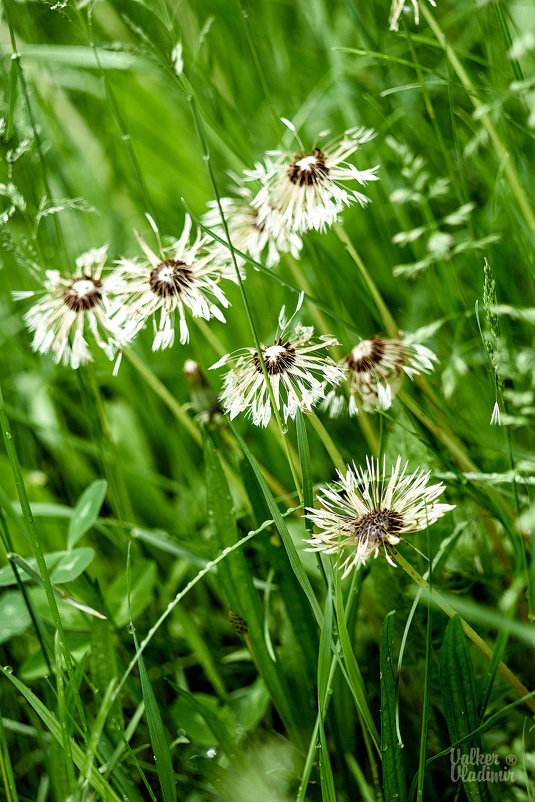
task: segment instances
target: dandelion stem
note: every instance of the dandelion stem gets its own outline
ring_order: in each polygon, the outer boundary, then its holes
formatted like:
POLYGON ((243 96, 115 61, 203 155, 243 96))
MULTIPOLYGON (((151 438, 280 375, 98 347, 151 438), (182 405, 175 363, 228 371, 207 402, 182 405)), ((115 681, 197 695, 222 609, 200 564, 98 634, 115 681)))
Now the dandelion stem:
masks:
MULTIPOLYGON (((429 584, 403 556, 399 552, 396 548, 391 547, 391 555, 398 564, 411 578, 419 587, 424 589, 429 593, 434 601, 450 618, 457 615, 456 611, 444 600, 432 590, 429 584)), ((498 670, 514 690, 518 693, 520 697, 529 696, 529 691, 508 667, 505 663, 500 662, 498 670)), ((463 629, 465 633, 487 658, 492 659, 493 653, 491 649, 472 627, 461 617, 459 616, 463 629)), ((531 698, 525 700, 530 709, 535 712, 535 699, 531 698)))
POLYGON ((345 463, 341 455, 323 424, 314 411, 309 412, 311 424, 320 438, 333 462, 337 469, 344 472, 346 468, 345 463))
POLYGON ((399 337, 399 330, 377 287, 360 256, 348 236, 345 230, 341 224, 337 223, 334 226, 335 232, 357 266, 365 283, 370 291, 385 327, 386 330, 391 337, 395 338, 399 337))
POLYGON ((223 210, 218 189, 211 166, 209 148, 201 115, 191 88, 186 94, 187 98, 192 110, 202 150, 202 157, 206 164, 210 182, 218 207, 232 259, 242 299, 254 341, 257 354, 261 365, 264 378, 268 391, 273 412, 275 417, 300 503, 302 501, 302 495, 301 484, 297 470, 289 448, 279 411, 274 397, 273 390, 266 367, 260 342, 253 319, 252 313, 245 290, 230 235, 227 222, 223 210))
MULTIPOLYGON (((188 414, 186 410, 153 372, 139 357, 135 352, 129 349, 124 349, 123 355, 140 375, 155 394, 165 405, 198 446, 202 447, 202 438, 198 428, 188 414)), ((278 495, 288 496, 286 489, 269 473, 265 467, 258 463, 261 471, 272 490, 278 495)), ((228 471, 232 473, 230 468, 223 458, 223 463, 228 471)))

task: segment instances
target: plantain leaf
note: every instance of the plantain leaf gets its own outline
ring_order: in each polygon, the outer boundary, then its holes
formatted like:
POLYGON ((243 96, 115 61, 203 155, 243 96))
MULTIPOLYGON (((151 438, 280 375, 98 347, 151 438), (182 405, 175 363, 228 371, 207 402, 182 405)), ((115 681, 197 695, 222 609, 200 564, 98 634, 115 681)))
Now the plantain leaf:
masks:
POLYGON ((67 545, 70 550, 78 541, 94 524, 97 520, 107 491, 107 482, 103 479, 95 481, 86 488, 78 500, 74 508, 68 531, 67 545))

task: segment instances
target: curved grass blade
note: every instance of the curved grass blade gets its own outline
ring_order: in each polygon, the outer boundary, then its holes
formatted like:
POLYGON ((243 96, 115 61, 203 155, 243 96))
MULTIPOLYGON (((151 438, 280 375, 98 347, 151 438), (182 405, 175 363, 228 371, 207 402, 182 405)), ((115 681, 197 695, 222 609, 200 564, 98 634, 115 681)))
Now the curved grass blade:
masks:
POLYGON ((379 752, 379 735, 370 709, 365 686, 359 666, 353 650, 350 637, 348 632, 341 585, 340 572, 336 571, 335 580, 336 584, 335 603, 336 619, 342 652, 349 680, 349 686, 357 708, 376 748, 379 752))
MULTIPOLYGON (((159 781, 162 793, 162 802, 177 802, 177 792, 170 750, 156 698, 141 654, 139 654, 138 661, 142 693, 145 706, 145 712, 159 781)), ((136 651, 140 650, 134 630, 133 638, 136 651)))
MULTIPOLYGON (((57 718, 31 690, 15 676, 0 666, 0 673, 9 680, 27 701, 48 729, 56 741, 61 745, 63 744, 61 726, 57 718)), ((93 767, 90 772, 89 783, 101 797, 104 802, 122 802, 121 798, 116 794, 97 769, 93 767)), ((85 751, 71 738, 70 743, 73 761, 80 770, 85 764, 85 751)))
MULTIPOLYGON (((250 572, 242 551, 235 551, 219 567, 218 572, 224 594, 231 609, 247 622, 248 634, 257 666, 264 679, 279 712, 289 730, 298 734, 300 729, 298 719, 294 713, 291 696, 282 675, 278 670, 270 656, 264 637, 264 621, 262 607, 257 593, 253 585, 250 572)), ((208 489, 208 512, 211 528, 218 547, 223 552, 237 544, 239 540, 232 498, 212 437, 203 429, 204 450, 206 470, 206 482, 208 489)))
POLYGON ((279 534, 282 540, 292 568, 297 579, 309 601, 313 614, 320 627, 322 626, 322 613, 308 577, 299 558, 297 551, 282 515, 252 453, 231 422, 230 426, 239 444, 248 460, 261 488, 279 534))

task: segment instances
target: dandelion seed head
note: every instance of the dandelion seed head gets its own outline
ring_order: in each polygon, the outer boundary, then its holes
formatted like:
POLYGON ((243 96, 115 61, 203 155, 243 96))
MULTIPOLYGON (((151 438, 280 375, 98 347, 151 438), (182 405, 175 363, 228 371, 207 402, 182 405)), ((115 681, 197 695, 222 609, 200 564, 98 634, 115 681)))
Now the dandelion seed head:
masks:
POLYGON ((344 207, 356 202, 363 206, 369 202, 369 198, 361 192, 347 185, 355 181, 362 186, 379 178, 376 174, 378 166, 361 170, 347 160, 365 143, 374 136, 372 129, 356 128, 346 131, 344 135, 308 152, 303 150, 293 155, 279 151, 268 152, 263 162, 256 163, 254 170, 245 171, 246 181, 260 181, 262 187, 253 198, 252 205, 258 210, 259 220, 273 236, 277 236, 285 229, 300 233, 313 229, 322 231, 337 220, 344 207))
POLYGON ((78 312, 91 309, 102 302, 102 280, 84 275, 73 279, 63 292, 63 300, 66 306, 73 311, 78 312))
POLYGON ((383 554, 390 563, 394 564, 388 549, 397 545, 405 534, 426 528, 452 509, 452 505, 436 502, 445 489, 444 483, 429 485, 430 473, 419 468, 411 474, 407 474, 407 463, 403 464, 399 456, 390 473, 386 469, 386 462, 367 458, 365 467, 347 466, 346 472, 338 472, 339 480, 320 489, 318 496, 320 509, 307 508, 307 514, 319 531, 306 542, 310 544, 309 550, 338 555, 338 564, 345 576, 353 569, 366 562, 369 557, 383 554))
POLYGON ((188 266, 182 261, 171 259, 167 259, 159 264, 150 271, 149 282, 150 288, 155 295, 163 297, 178 295, 192 282, 192 272, 188 266))
POLYGON ((371 337, 356 344, 339 364, 345 369, 346 380, 345 384, 327 392, 321 407, 327 411, 331 417, 337 417, 347 410, 350 417, 358 414, 359 407, 368 411, 385 410, 390 409, 394 397, 401 387, 405 374, 412 379, 417 375, 431 372, 438 360, 435 354, 425 346, 409 342, 407 338, 401 339, 393 339, 378 337, 371 337))
POLYGON ((325 156, 319 148, 315 148, 313 152, 307 155, 297 154, 288 169, 288 177, 291 182, 299 186, 311 186, 315 184, 320 184, 330 171, 325 162, 325 156))
POLYGON ((24 314, 24 321, 33 335, 32 348, 40 353, 52 353, 55 361, 76 368, 94 359, 88 337, 104 352, 109 359, 113 359, 118 349, 128 341, 125 332, 112 321, 108 277, 104 278, 102 273, 107 256, 107 245, 87 252, 76 258, 76 272, 70 277, 65 277, 57 270, 46 270, 42 291, 34 293, 40 299, 24 314))
POLYGON ((187 216, 181 237, 169 248, 163 250, 158 254, 154 253, 141 236, 137 237, 145 259, 121 258, 109 281, 114 293, 113 320, 125 330, 131 340, 152 318, 154 330, 153 351, 173 346, 176 330, 183 345, 189 338, 186 310, 193 316, 208 320, 214 317, 224 323, 225 318, 221 308, 229 307, 229 303, 220 285, 224 272, 222 263, 214 252, 208 249, 209 238, 198 233, 191 242, 191 219, 187 216))
POLYGON ((333 336, 315 338, 313 327, 297 326, 291 328, 292 317, 286 322, 284 312, 279 316, 280 330, 272 345, 261 347, 262 361, 256 348, 241 349, 222 358, 212 368, 220 367, 228 363, 234 364, 226 376, 220 400, 231 419, 243 411, 251 417, 255 425, 267 426, 271 417, 272 411, 270 392, 262 366, 263 359, 275 404, 282 414, 284 421, 295 418, 298 409, 309 411, 325 394, 324 386, 334 386, 343 379, 343 370, 325 353, 325 349, 337 343, 333 336))

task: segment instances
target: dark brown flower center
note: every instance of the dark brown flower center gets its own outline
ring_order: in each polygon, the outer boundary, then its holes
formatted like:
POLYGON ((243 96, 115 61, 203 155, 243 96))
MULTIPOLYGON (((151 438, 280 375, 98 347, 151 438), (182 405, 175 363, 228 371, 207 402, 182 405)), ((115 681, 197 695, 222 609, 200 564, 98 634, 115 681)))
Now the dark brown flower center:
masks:
POLYGON ((152 269, 149 279, 150 287, 153 293, 161 297, 169 297, 178 295, 186 289, 192 282, 192 272, 190 267, 183 262, 177 260, 169 259, 162 262, 152 269))
POLYGON ((309 186, 321 183, 330 171, 325 162, 325 157, 320 148, 316 148, 309 154, 296 154, 293 161, 289 167, 287 174, 290 181, 294 184, 300 186, 309 186))
POLYGON ((81 276, 75 277, 65 289, 63 293, 63 301, 66 306, 73 311, 78 312, 89 310, 102 302, 102 281, 85 274, 81 276))
POLYGON ((373 510, 363 516, 355 522, 353 533, 356 541, 360 543, 365 543, 371 548, 379 546, 384 542, 388 542, 389 536, 397 536, 403 526, 403 517, 397 512, 387 509, 373 510))
MULTIPOLYGON (((268 374, 273 375, 284 372, 290 369, 295 361, 295 350, 289 341, 283 344, 280 337, 274 343, 274 345, 267 348, 262 348, 262 354, 266 368, 268 374)), ((257 351, 253 355, 253 359, 255 367, 258 372, 262 373, 262 365, 257 351)))
POLYGON ((382 340, 374 337, 354 349, 350 354, 345 357, 345 362, 350 370, 357 373, 373 371, 374 367, 382 361, 385 352, 384 345, 382 340))

